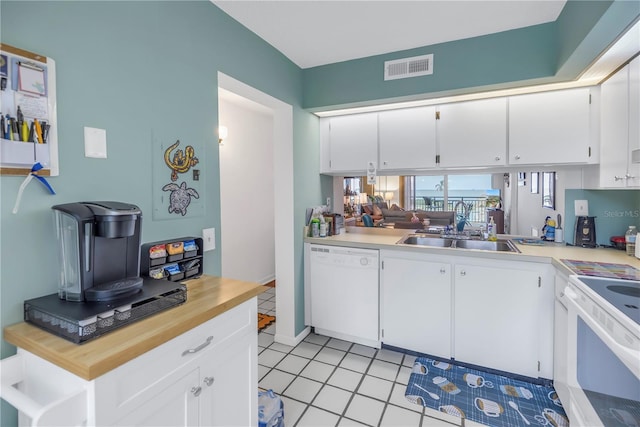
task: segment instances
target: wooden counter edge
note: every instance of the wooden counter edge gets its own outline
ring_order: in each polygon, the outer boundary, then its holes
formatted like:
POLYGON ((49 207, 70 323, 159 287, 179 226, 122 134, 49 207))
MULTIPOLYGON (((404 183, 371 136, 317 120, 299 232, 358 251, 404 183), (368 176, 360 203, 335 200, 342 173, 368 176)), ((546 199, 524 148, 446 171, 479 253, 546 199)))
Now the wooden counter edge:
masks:
POLYGON ((34 354, 86 380, 92 380, 186 332, 262 293, 270 288, 259 284, 209 276, 203 276, 186 282, 188 291, 187 302, 116 330, 83 344, 75 344, 28 323, 22 322, 4 328, 4 340, 11 344, 34 354), (217 293, 232 293, 213 304, 208 304, 206 300, 217 293), (243 285, 243 290, 232 289, 243 285), (193 298, 188 294, 195 293, 193 298))

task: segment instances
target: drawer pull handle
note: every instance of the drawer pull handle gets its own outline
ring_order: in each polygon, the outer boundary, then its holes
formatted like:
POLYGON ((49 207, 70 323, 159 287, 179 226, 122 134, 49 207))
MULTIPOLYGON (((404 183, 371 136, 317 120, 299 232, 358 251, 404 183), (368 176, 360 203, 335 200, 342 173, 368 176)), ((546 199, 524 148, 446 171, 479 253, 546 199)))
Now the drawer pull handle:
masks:
POLYGON ((207 386, 211 386, 214 382, 214 378, 212 377, 205 377, 203 381, 207 386))
POLYGON ((466 276, 466 272, 465 270, 461 270, 460 273, 461 276, 466 276))
POLYGON ((195 353, 201 350, 207 346, 212 342, 213 338, 213 336, 209 336, 204 343, 195 348, 186 350, 182 353, 182 356, 195 353))
POLYGON ((192 387, 191 391, 194 396, 199 396, 202 390, 203 389, 199 386, 196 386, 192 387))

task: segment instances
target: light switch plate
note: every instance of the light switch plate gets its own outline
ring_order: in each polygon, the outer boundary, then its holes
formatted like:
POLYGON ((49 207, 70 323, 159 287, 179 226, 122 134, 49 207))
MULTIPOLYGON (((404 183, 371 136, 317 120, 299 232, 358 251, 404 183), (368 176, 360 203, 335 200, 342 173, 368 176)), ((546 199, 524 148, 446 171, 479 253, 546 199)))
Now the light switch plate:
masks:
POLYGON ((204 252, 214 250, 215 248, 215 228, 209 228, 207 229, 203 229, 202 232, 203 246, 203 250, 204 252))
POLYGON ((588 209, 588 200, 575 200, 574 204, 575 208, 575 216, 588 216, 589 214, 588 209))
POLYGON ((98 158, 107 158, 106 131, 105 129, 101 129, 89 127, 84 127, 84 141, 85 157, 98 158))

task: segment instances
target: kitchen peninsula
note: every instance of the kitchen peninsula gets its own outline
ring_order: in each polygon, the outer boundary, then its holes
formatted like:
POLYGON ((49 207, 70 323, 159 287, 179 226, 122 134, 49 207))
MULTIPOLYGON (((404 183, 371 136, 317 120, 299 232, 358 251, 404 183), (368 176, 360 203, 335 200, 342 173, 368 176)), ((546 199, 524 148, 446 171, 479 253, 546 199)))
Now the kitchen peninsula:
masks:
MULTIPOLYGON (((373 344, 370 334, 366 337, 371 345, 395 347, 462 363, 544 381, 554 379, 554 299, 566 287, 569 275, 576 274, 567 260, 628 265, 632 269, 640 269, 640 260, 616 249, 591 249, 567 246, 559 243, 547 242, 541 245, 528 245, 512 240, 519 252, 508 252, 465 249, 461 247, 443 247, 410 245, 400 243, 413 231, 407 230, 347 227, 346 233, 325 238, 305 238, 305 294, 313 298, 322 292, 324 284, 316 279, 317 265, 338 265, 347 273, 347 268, 363 270, 359 262, 371 263, 374 258, 379 260, 377 282, 367 275, 367 283, 358 284, 356 279, 340 282, 341 292, 333 297, 344 299, 352 287, 360 289, 357 298, 379 308, 378 315, 368 320, 379 325, 379 334, 373 344), (368 255, 359 255, 367 250, 368 255)), ((350 329, 350 317, 334 321, 342 326, 333 330, 329 327, 324 332, 342 339, 362 342, 358 329, 350 329)), ((307 324, 322 329, 323 319, 314 317, 314 301, 307 303, 307 324)), ((329 301, 328 309, 334 319, 339 317, 337 306, 329 301)), ((341 304, 354 308, 354 313, 360 310, 358 300, 341 304)), ((507 240, 511 236, 498 236, 507 240)))
POLYGON ((191 425, 257 425, 257 298, 266 288, 254 283, 217 277, 204 276, 186 282, 188 302, 122 328, 82 345, 72 343, 24 322, 4 328, 4 339, 18 348, 18 355, 3 361, 2 397, 8 400, 15 396, 36 411, 29 416, 36 416, 50 424, 67 425, 84 422, 88 425, 186 424, 191 425), (20 382, 18 390, 9 385, 20 382))

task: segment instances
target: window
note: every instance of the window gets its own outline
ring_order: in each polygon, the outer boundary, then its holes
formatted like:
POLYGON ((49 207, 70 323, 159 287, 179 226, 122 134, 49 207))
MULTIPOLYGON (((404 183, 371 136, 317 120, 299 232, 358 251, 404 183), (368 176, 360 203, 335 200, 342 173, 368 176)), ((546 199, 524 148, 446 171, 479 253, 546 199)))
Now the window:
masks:
POLYGON ((499 190, 492 190, 492 174, 477 174, 475 175, 448 175, 426 176, 409 176, 405 177, 406 182, 405 186, 406 192, 407 209, 441 210, 446 211, 455 211, 458 216, 466 216, 468 223, 474 224, 486 223, 487 199, 490 205, 495 204, 495 200, 499 195, 499 190))

